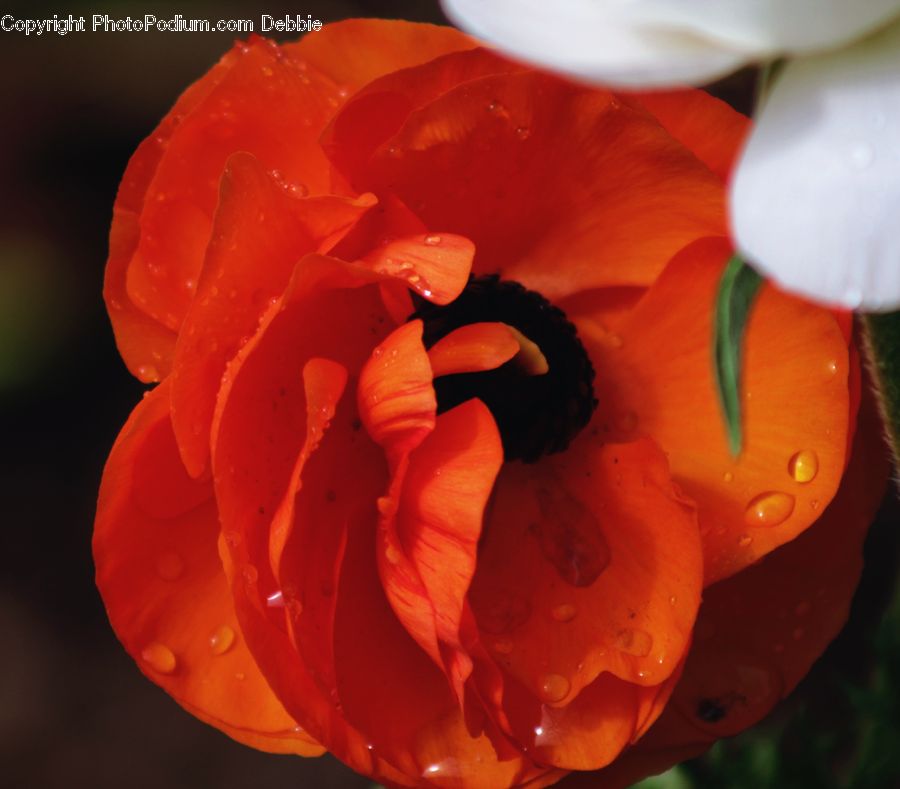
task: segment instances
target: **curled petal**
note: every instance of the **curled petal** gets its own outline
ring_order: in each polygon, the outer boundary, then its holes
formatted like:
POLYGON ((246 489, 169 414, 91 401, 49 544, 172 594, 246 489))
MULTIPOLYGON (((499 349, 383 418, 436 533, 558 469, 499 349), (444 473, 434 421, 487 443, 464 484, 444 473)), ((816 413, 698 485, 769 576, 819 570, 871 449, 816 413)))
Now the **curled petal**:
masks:
POLYGON ((158 380, 168 372, 174 340, 193 297, 217 201, 220 176, 227 158, 237 150, 257 154, 266 170, 274 168, 286 189, 317 194, 331 192, 331 170, 318 143, 318 135, 342 99, 336 84, 313 68, 303 69, 273 43, 256 38, 237 45, 202 79, 186 91, 153 134, 138 148, 127 168, 116 201, 104 292, 119 344, 129 368, 144 381, 158 380))
POLYGON ((786 289, 823 302, 872 311, 894 310, 900 306, 900 242, 895 231, 896 209, 900 201, 900 161, 895 152, 900 129, 900 24, 848 49, 788 63, 774 85, 740 161, 732 188, 731 213, 738 244, 749 260, 786 289))
POLYGON ((501 323, 473 323, 459 328, 439 340, 427 351, 434 377, 456 373, 484 371, 495 369, 518 354, 522 348, 518 338, 522 334, 501 323))
POLYGON ((218 523, 211 482, 190 479, 180 460, 169 420, 167 383, 150 393, 136 408, 117 441, 106 467, 100 495, 94 541, 97 582, 114 629, 145 674, 194 714, 238 740, 268 751, 318 756, 323 750, 286 712, 261 673, 240 630, 217 549, 218 523))
POLYGON ((723 239, 707 239, 688 246, 673 259, 662 276, 631 311, 607 318, 603 294, 587 294, 564 305, 590 353, 596 370, 599 405, 593 424, 610 440, 623 440, 644 433, 654 437, 668 453, 674 479, 696 503, 704 545, 704 568, 707 584, 741 570, 777 546, 789 541, 817 520, 836 491, 845 467, 849 425, 851 378, 859 373, 850 363, 846 338, 833 313, 767 287, 762 290, 751 315, 746 335, 744 377, 744 449, 738 458, 731 457, 715 394, 711 349, 713 304, 721 272, 732 251, 723 239))
POLYGON ((372 194, 353 199, 334 196, 297 197, 278 184, 253 155, 239 152, 229 159, 221 182, 221 192, 213 226, 213 233, 196 286, 196 296, 187 313, 176 347, 173 368, 172 405, 173 423, 185 464, 192 475, 197 476, 205 469, 209 451, 209 433, 218 388, 227 363, 257 329, 262 315, 284 291, 299 259, 310 254, 329 250, 376 204, 372 194))
POLYGON ((500 474, 489 510, 470 598, 484 641, 498 662, 538 700, 553 707, 568 705, 604 671, 637 685, 659 685, 676 671, 689 640, 700 596, 701 550, 695 512, 673 488, 662 452, 649 440, 602 446, 590 435, 583 437, 564 454, 531 466, 507 463, 500 474))
MULTIPOLYGON (((632 108, 610 93, 590 91, 544 74, 526 72, 485 77, 451 88, 411 114, 401 130, 379 147, 363 169, 351 174, 351 180, 376 192, 390 190, 417 212, 428 225, 463 235, 475 242, 475 273, 496 273, 519 282, 553 300, 587 288, 615 285, 649 285, 676 251, 695 238, 724 232, 724 204, 720 180, 642 109, 632 108)), ((420 68, 421 79, 440 79, 434 63, 420 68)))
POLYGON ((595 774, 572 775, 559 785, 569 789, 620 789, 676 763, 699 755, 717 739, 736 733, 765 717, 776 703, 792 691, 844 625, 862 568, 862 549, 866 533, 885 492, 890 468, 872 398, 864 398, 850 464, 837 495, 816 523, 794 541, 777 549, 756 565, 707 589, 695 631, 695 640, 681 679, 666 711, 645 736, 610 767, 595 774))

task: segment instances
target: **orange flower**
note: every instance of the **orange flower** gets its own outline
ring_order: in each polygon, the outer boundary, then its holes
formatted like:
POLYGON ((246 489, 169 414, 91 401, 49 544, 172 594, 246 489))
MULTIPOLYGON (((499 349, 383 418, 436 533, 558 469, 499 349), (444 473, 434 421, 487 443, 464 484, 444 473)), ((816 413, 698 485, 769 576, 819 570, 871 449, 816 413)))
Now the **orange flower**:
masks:
POLYGON ((856 423, 860 370, 849 344, 850 320, 765 287, 749 326, 746 353, 745 451, 731 459, 711 381, 710 319, 717 280, 728 256, 722 187, 746 124, 742 117, 700 91, 623 96, 578 86, 503 60, 450 29, 394 22, 348 21, 280 48, 259 38, 238 46, 183 96, 130 161, 116 200, 105 294, 122 356, 141 381, 161 381, 136 408, 113 449, 103 476, 94 541, 97 577, 114 629, 142 670, 196 716, 258 749, 313 755, 326 748, 356 770, 393 786, 547 786, 571 771, 603 770, 584 784, 617 786, 686 757, 758 720, 796 684, 841 625, 858 575, 860 544, 888 473, 870 422, 856 423))

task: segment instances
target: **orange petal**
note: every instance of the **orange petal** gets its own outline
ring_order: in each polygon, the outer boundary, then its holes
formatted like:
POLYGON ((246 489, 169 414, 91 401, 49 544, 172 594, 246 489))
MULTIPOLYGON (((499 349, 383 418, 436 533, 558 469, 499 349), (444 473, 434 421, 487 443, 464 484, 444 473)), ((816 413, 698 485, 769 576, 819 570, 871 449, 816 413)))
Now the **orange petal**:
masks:
POLYGON ((269 551, 271 568, 274 576, 279 579, 282 555, 293 525, 294 515, 294 499, 300 487, 304 467, 317 448, 336 413, 337 405, 345 388, 348 374, 346 367, 327 359, 312 357, 303 367, 303 380, 306 405, 306 433, 304 443, 292 472, 287 494, 278 507, 271 525, 269 539, 269 551))
POLYGON ((517 737, 537 761, 565 769, 584 770, 598 769, 612 762, 628 744, 636 726, 638 706, 638 687, 604 672, 583 689, 579 695, 569 703, 560 707, 540 703, 531 694, 531 690, 513 684, 507 692, 506 702, 517 737))
POLYGON ((374 753, 382 755, 422 785, 498 788, 521 785, 547 772, 522 755, 500 761, 488 735, 471 735, 443 673, 410 636, 394 614, 386 598, 373 558, 376 548, 374 511, 369 522, 351 522, 338 595, 334 642, 338 695, 347 719, 368 735, 374 753))
POLYGON ((266 750, 312 755, 322 754, 323 748, 299 729, 272 692, 249 651, 240 630, 217 551, 218 524, 211 483, 192 480, 181 465, 170 423, 168 408, 168 385, 164 383, 147 395, 131 415, 113 449, 104 472, 94 536, 94 552, 98 585, 115 631, 144 673, 194 714, 238 740, 266 750))
POLYGON ((455 299, 465 287, 469 277, 475 250, 471 241, 465 237, 444 233, 440 234, 429 234, 389 240, 365 255, 359 262, 372 268, 375 272, 404 281, 422 297, 438 304, 447 304, 455 299))
POLYGON ((623 94, 622 98, 632 106, 646 110, 677 140, 689 150, 723 181, 727 181, 751 126, 749 118, 734 110, 726 103, 702 90, 687 89, 683 90, 623 94))
POLYGON ((475 372, 495 369, 514 357, 521 349, 518 338, 509 327, 501 323, 475 323, 460 327, 439 340, 427 351, 434 377, 458 373, 475 372))
POLYGON ((185 464, 192 475, 197 476, 204 470, 209 450, 209 432, 217 390, 227 362, 256 329, 263 311, 283 292, 298 260, 310 253, 323 251, 334 245, 375 202, 370 196, 352 200, 333 196, 297 198, 279 186, 255 157, 241 152, 231 157, 226 167, 211 240, 199 280, 196 298, 190 307, 174 354, 172 399, 173 424, 185 464))
POLYGON ((607 92, 591 90, 541 74, 530 72, 480 78, 453 88, 411 114, 402 129, 379 147, 365 168, 350 174, 350 180, 374 191, 391 191, 412 208, 429 227, 438 227, 472 238, 477 250, 475 269, 477 273, 500 272, 553 300, 582 289, 610 285, 648 285, 678 249, 698 237, 725 232, 722 182, 643 111, 632 109, 607 92))
POLYGON ((273 43, 256 38, 245 44, 239 43, 212 71, 182 97, 151 138, 138 149, 125 174, 116 205, 111 236, 116 240, 107 273, 106 296, 123 351, 132 354, 126 360, 133 371, 143 365, 145 381, 165 374, 171 351, 171 337, 164 347, 136 341, 135 308, 160 328, 176 333, 192 299, 217 200, 219 179, 227 157, 238 150, 257 154, 266 169, 278 168, 278 177, 288 191, 318 194, 332 191, 330 168, 317 142, 318 135, 339 104, 340 94, 334 83, 311 68, 303 69, 273 43))
POLYGON ((546 458, 536 465, 509 463, 503 467, 490 508, 470 598, 483 635, 499 663, 543 702, 551 706, 566 706, 604 670, 638 685, 658 685, 675 671, 687 646, 699 602, 702 576, 701 547, 693 508, 685 503, 671 484, 664 456, 649 439, 623 445, 600 445, 593 436, 585 434, 563 454, 546 458))
POLYGON ((322 145, 338 169, 348 175, 364 172, 366 163, 376 149, 400 130, 410 114, 460 84, 489 75, 511 73, 524 70, 524 66, 507 61, 491 51, 480 48, 454 52, 418 66, 388 73, 371 82, 349 99, 322 135, 322 145))
POLYGON ((724 240, 708 239, 689 246, 675 258, 643 300, 621 322, 603 329, 592 319, 585 300, 579 313, 568 313, 590 353, 597 373, 597 394, 600 404, 593 421, 608 440, 624 440, 641 432, 654 437, 668 454, 674 479, 697 504, 703 540, 706 583, 730 576, 791 539, 812 524, 835 493, 844 469, 849 412, 847 343, 832 313, 765 286, 750 317, 746 337, 743 388, 744 449, 737 460, 730 455, 713 379, 711 322, 718 280, 731 251, 724 240), (805 468, 802 474, 795 471, 798 461, 805 468))
MULTIPOLYGON (((323 688, 329 677, 315 675, 311 669, 331 661, 332 640, 319 639, 320 660, 308 663, 308 653, 300 654, 289 627, 304 623, 301 618, 310 613, 317 624, 333 618, 335 595, 334 579, 340 574, 348 525, 341 496, 350 504, 369 490, 383 490, 387 479, 381 451, 360 431, 352 398, 342 398, 322 443, 303 466, 301 480, 294 480, 294 468, 306 442, 308 405, 303 372, 311 357, 327 358, 349 370, 360 369, 371 342, 378 342, 388 329, 377 286, 351 273, 348 265, 314 256, 298 264, 295 276, 284 296, 264 315, 259 332, 240 350, 230 365, 219 396, 213 430, 213 462, 227 562, 242 632, 274 689, 301 725, 355 770, 403 786, 411 782, 367 747, 368 738, 347 722, 333 696, 323 688), (295 518, 284 545, 278 576, 271 570, 269 533, 273 516, 288 496, 298 494, 291 482, 304 482, 294 503, 295 518), (335 463, 330 440, 349 436, 358 442, 350 453, 360 468, 348 475, 346 453, 335 463), (303 576, 288 572, 299 548, 311 555, 300 567, 303 576), (283 607, 270 607, 280 591, 283 607), (331 481, 321 476, 325 461, 331 481), (329 501, 328 490, 335 491, 335 502, 329 501)), ((367 525, 374 519, 374 492, 365 500, 367 525)), ((305 636, 296 637, 305 646, 305 636)))
POLYGON ((790 543, 770 553, 761 562, 706 590, 696 629, 696 637, 681 680, 666 711, 656 725, 610 769, 577 780, 575 776, 560 785, 568 787, 625 787, 642 777, 703 752, 716 739, 741 731, 764 717, 779 700, 791 692, 843 626, 861 572, 863 541, 885 491, 890 469, 871 397, 864 398, 851 461, 836 497, 814 525, 790 543))
POLYGON ((386 74, 417 65, 451 52, 473 48, 479 43, 451 27, 394 20, 366 19, 350 19, 324 26, 321 30, 304 36, 298 42, 286 45, 284 49, 295 60, 308 63, 341 85, 344 91, 353 92, 372 80, 386 74))
MULTIPOLYGON (((498 431, 489 410, 479 400, 471 400, 439 416, 435 429, 410 456, 408 471, 402 484, 395 524, 385 528, 395 528, 401 545, 416 571, 429 607, 427 625, 433 629, 440 642, 455 653, 442 661, 461 698, 462 685, 471 670, 471 659, 461 643, 460 632, 467 591, 474 575, 484 509, 503 460, 503 450, 498 431)), ((418 591, 402 585, 402 579, 397 576, 389 553, 380 568, 388 597, 398 615, 413 635, 424 623, 405 621, 402 597, 418 591)))
POLYGON ((400 326, 380 345, 376 347, 360 373, 358 391, 358 405, 361 419, 372 439, 385 448, 392 467, 420 443, 434 427, 437 407, 428 357, 422 344, 422 321, 416 320, 400 326))

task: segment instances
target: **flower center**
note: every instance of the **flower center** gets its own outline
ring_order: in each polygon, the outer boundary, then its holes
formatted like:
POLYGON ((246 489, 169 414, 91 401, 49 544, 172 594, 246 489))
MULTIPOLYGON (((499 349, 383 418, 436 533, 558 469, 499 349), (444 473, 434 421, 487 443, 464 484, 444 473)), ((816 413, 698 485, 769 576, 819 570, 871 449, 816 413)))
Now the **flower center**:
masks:
POLYGON ((536 461, 542 456, 565 450, 573 439, 589 422, 597 404, 593 388, 595 373, 587 353, 565 313, 535 291, 528 290, 517 282, 501 280, 496 275, 471 277, 463 293, 452 303, 442 306, 416 299, 417 309, 409 319, 420 318, 424 324, 423 340, 427 349, 459 327, 478 322, 501 322, 513 327, 538 347, 549 369, 537 375, 534 364, 523 363, 521 355, 490 371, 440 376, 434 382, 439 414, 473 398, 479 398, 491 411, 500 431, 506 460, 536 461))

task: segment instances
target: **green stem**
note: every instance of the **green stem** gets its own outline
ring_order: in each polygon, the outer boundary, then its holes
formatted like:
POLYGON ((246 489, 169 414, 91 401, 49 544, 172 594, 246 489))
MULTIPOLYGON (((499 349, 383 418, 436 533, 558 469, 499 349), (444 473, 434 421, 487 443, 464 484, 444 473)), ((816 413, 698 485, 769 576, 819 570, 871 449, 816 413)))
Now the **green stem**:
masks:
POLYGON ((869 314, 862 317, 865 338, 864 347, 874 383, 887 438, 894 455, 895 467, 900 467, 900 312, 884 314, 869 314))

